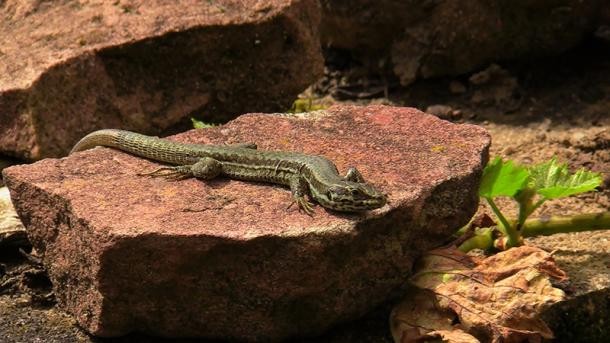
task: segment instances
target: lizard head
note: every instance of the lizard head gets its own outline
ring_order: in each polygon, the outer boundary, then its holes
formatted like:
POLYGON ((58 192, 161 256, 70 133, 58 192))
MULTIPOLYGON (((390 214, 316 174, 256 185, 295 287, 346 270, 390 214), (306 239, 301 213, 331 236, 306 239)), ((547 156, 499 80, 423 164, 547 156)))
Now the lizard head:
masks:
POLYGON ((340 211, 362 211, 375 209, 384 206, 387 201, 387 196, 376 188, 369 184, 349 181, 343 181, 328 188, 327 192, 317 201, 322 202, 325 207, 340 211))

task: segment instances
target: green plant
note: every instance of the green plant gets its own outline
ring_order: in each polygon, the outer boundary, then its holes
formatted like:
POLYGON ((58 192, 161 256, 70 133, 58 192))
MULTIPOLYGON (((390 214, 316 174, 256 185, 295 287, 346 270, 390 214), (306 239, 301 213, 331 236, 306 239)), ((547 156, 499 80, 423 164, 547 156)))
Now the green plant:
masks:
POLYGON ((203 122, 203 121, 191 117, 191 121, 193 126, 193 128, 198 129, 209 128, 217 126, 217 124, 203 122))
POLYGON ((325 109, 327 107, 321 104, 315 104, 313 99, 311 98, 307 98, 305 99, 296 99, 293 103, 291 107, 287 112, 288 113, 297 113, 308 112, 325 109))
MULTIPOLYGON (((544 202, 586 192, 592 191, 601 184, 602 178, 600 174, 582 169, 570 174, 566 164, 561 164, 554 158, 546 162, 527 167, 516 164, 512 161, 504 161, 500 158, 496 158, 487 165, 484 170, 478 194, 487 202, 498 221, 497 225, 493 226, 478 228, 474 234, 460 245, 460 250, 467 251, 476 248, 489 249, 493 247, 503 249, 521 245, 523 238, 539 235, 547 235, 562 232, 571 232, 589 230, 610 229, 610 212, 606 212, 591 214, 584 214, 568 217, 553 217, 533 219, 528 219, 544 202), (518 210, 517 218, 509 219, 497 205, 495 200, 499 197, 508 197, 516 202, 518 210)), ((471 224, 461 230, 463 234, 471 228, 471 224)))

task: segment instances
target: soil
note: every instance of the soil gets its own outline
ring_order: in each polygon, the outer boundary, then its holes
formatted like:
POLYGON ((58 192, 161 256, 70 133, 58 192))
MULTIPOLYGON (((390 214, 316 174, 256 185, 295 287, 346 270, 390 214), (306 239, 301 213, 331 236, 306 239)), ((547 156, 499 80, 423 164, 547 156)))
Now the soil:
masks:
MULTIPOLYGON (((545 204, 537 213, 560 215, 606 211, 610 206, 610 92, 610 41, 591 39, 572 51, 557 57, 518 63, 505 63, 491 66, 477 73, 450 78, 420 81, 408 88, 401 88, 393 78, 371 75, 366 67, 350 59, 347 53, 339 51, 327 51, 327 68, 325 77, 301 96, 314 98, 313 104, 354 103, 360 104, 375 103, 416 107, 455 122, 482 125, 492 134, 491 156, 501 156, 526 164, 540 162, 556 156, 573 170, 583 167, 602 173, 605 182, 596 192, 545 204)), ((36 258, 15 249, 3 249, 0 259, 0 342, 194 342, 199 340, 175 340, 157 339, 136 335, 115 339, 92 338, 77 328, 71 318, 55 307, 50 283, 36 258)), ((566 289, 570 295, 576 296, 593 291, 604 292, 601 303, 607 314, 610 301, 610 231, 597 231, 558 235, 529 239, 527 243, 552 251, 560 266, 570 275, 571 281, 566 289)), ((387 305, 360 321, 339 327, 323 337, 303 340, 309 342, 391 342, 387 321, 387 305)), ((562 332, 572 329, 558 324, 552 328, 562 332)), ((575 341, 567 335, 558 335, 558 341, 575 341)), ((595 335, 589 338, 581 336, 579 341, 596 341, 595 335)))

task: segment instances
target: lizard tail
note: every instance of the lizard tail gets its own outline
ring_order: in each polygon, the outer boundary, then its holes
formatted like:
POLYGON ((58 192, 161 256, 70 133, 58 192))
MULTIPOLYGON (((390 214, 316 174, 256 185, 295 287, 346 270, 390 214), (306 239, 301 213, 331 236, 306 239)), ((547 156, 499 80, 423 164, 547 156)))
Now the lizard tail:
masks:
POLYGON ((95 131, 87 135, 77 142, 70 152, 70 154, 80 151, 87 150, 93 148, 97 146, 104 146, 109 147, 118 148, 119 140, 119 136, 125 131, 113 129, 105 129, 101 130, 95 131))
POLYGON ((138 156, 161 162, 165 162, 173 164, 193 164, 193 150, 198 146, 191 144, 185 144, 177 142, 169 141, 124 130, 110 129, 104 129, 90 133, 80 140, 71 150, 70 154, 100 146, 110 147, 116 149, 138 156))

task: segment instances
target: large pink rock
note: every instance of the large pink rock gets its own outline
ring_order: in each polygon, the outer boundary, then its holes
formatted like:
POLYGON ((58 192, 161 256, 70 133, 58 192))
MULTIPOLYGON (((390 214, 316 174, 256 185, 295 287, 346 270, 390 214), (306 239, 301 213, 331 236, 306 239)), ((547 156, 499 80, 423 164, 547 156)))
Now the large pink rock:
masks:
POLYGON ((328 156, 343 173, 350 166, 358 166, 364 177, 389 195, 388 205, 364 214, 337 213, 316 205, 313 217, 287 207, 290 202, 290 191, 280 186, 223 179, 171 181, 135 175, 156 168, 156 163, 107 148, 89 150, 61 159, 46 159, 30 165, 10 167, 3 172, 15 206, 36 249, 42 254, 61 307, 75 316, 81 326, 94 335, 114 336, 136 331, 165 336, 198 336, 253 340, 276 340, 297 335, 316 335, 338 322, 355 319, 404 289, 415 256, 446 241, 455 229, 466 223, 478 205, 477 187, 491 140, 485 130, 477 126, 452 124, 414 109, 378 106, 360 107, 343 106, 296 116, 254 114, 244 115, 226 125, 210 129, 194 130, 169 138, 177 141, 218 144, 256 141, 260 149, 297 151, 328 156))
POLYGON ((231 118, 248 110, 265 111, 283 111, 289 108, 295 97, 322 74, 323 64, 318 37, 319 7, 316 1, 302 0, 259 0, 101 1, 46 1, 9 0, 0 2, 0 153, 26 159, 63 156, 80 137, 95 129, 110 127, 124 128, 151 134, 157 134, 189 122, 189 116, 206 120, 231 118))

